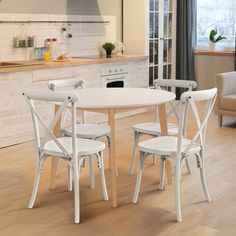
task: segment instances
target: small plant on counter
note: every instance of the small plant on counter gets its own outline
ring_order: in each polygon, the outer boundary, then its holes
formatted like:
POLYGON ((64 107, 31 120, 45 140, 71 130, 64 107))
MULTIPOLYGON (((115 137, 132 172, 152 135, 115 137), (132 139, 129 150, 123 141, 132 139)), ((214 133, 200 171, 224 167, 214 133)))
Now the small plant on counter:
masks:
POLYGON ((102 45, 103 48, 106 52, 107 58, 110 58, 113 50, 115 49, 115 45, 114 44, 110 42, 107 42, 102 45))

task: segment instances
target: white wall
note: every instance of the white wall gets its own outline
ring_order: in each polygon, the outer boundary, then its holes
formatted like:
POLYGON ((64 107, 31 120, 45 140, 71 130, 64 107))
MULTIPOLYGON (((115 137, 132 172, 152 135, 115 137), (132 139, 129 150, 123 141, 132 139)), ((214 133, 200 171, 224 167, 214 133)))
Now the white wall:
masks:
POLYGON ((121 40, 121 21, 122 13, 121 4, 121 0, 39 0, 2 0, 0 3, 0 9, 1 13, 15 13, 38 14, 57 14, 62 15, 60 14, 77 15, 112 15, 116 17, 117 23, 116 34, 118 40, 121 40))
POLYGON ((67 48, 70 56, 79 56, 100 54, 101 46, 105 41, 116 41, 116 16, 107 16, 85 15, 81 16, 77 15, 41 14, 1 14, 0 15, 0 20, 40 20, 44 21, 51 20, 100 20, 110 21, 110 23, 104 24, 72 24, 70 28, 73 38, 65 40, 66 36, 61 33, 61 28, 65 25, 60 23, 57 24, 53 23, 39 23, 25 24, 23 25, 18 23, 10 24, 0 24, 0 33, 1 37, 0 42, 0 60, 26 60, 31 59, 32 51, 34 49, 28 48, 13 48, 13 37, 20 35, 35 35, 37 40, 37 46, 43 46, 45 38, 52 38, 54 37, 58 39, 60 43, 66 41, 67 48))

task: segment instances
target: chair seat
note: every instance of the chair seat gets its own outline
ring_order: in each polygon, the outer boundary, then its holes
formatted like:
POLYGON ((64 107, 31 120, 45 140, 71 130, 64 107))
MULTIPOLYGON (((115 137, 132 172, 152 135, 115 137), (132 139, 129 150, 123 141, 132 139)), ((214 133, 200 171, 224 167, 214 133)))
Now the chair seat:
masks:
MULTIPOLYGON (((159 137, 153 138, 139 143, 138 146, 139 150, 143 152, 147 152, 147 153, 163 155, 170 156, 175 155, 177 152, 177 142, 178 138, 174 136, 161 136, 159 137)), ((196 143, 194 143, 190 149, 188 153, 189 154, 196 153, 200 151, 201 149, 200 145, 196 143)), ((183 139, 182 142, 182 149, 180 150, 184 151, 186 147, 190 144, 191 140, 187 139, 183 139)))
MULTIPOLYGON (((141 132, 139 133, 147 134, 151 135, 158 136, 161 134, 161 130, 160 123, 154 122, 151 122, 147 123, 142 123, 134 125, 133 128, 136 132, 141 132)), ((168 134, 170 135, 174 135, 178 133, 178 125, 177 125, 173 123, 169 123, 167 124, 168 130, 168 134)))
MULTIPOLYGON (((77 147, 78 155, 91 155, 95 153, 97 153, 104 150, 105 148, 105 143, 101 142, 101 141, 86 139, 77 138, 76 140, 77 142, 77 147)), ((52 139, 51 141, 46 142, 46 143, 43 148, 47 154, 51 155, 60 156, 64 156, 62 152, 52 139)), ((68 153, 72 154, 72 138, 70 137, 64 137, 56 139, 62 144, 62 145, 68 153)))
MULTIPOLYGON (((77 136, 78 138, 93 139, 104 136, 108 136, 110 133, 110 126, 106 124, 92 124, 86 123, 84 124, 77 124, 77 136)), ((62 130, 66 136, 71 136, 72 132, 70 127, 67 128, 67 127, 62 130)))

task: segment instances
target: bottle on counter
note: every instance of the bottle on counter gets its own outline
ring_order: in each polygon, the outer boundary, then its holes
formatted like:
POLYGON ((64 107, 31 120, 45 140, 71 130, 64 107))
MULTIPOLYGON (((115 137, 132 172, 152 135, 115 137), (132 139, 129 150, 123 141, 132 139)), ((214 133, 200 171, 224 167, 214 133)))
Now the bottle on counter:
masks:
POLYGON ((59 52, 58 51, 58 45, 57 38, 52 38, 51 49, 51 58, 52 60, 56 60, 58 56, 59 52))
POLYGON ((43 57, 45 62, 47 62, 51 61, 52 58, 51 57, 52 40, 51 38, 47 38, 45 41, 45 49, 43 57))

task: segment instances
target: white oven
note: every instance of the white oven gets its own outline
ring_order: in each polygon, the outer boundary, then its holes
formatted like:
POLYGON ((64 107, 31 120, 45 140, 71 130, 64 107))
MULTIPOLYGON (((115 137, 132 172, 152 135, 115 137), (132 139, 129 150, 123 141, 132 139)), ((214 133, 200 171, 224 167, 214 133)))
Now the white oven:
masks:
POLYGON ((106 88, 113 87, 126 87, 126 83, 128 76, 128 66, 126 65, 115 65, 107 66, 109 65, 105 65, 101 67, 101 87, 108 87, 106 88))

